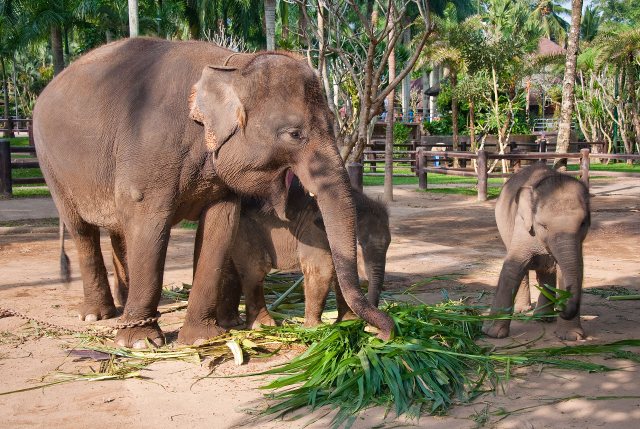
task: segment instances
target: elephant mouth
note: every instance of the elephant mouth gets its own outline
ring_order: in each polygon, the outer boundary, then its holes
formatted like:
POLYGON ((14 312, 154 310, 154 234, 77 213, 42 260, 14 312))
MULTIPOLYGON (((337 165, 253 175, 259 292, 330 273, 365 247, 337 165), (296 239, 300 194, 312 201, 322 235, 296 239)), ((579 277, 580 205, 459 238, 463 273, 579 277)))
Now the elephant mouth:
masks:
POLYGON ((297 178, 293 172, 289 169, 288 168, 285 172, 284 179, 284 183, 286 192, 288 192, 295 178, 296 181, 298 179, 297 178))

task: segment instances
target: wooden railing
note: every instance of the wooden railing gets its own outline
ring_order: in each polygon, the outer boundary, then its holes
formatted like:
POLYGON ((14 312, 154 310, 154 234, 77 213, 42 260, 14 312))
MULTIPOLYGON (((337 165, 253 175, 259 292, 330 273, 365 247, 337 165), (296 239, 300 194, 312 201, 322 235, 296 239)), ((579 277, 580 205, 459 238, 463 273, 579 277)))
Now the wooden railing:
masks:
POLYGON ((40 168, 36 156, 36 151, 35 146, 11 147, 8 139, 0 139, 0 196, 7 197, 11 197, 13 193, 13 184, 45 184, 44 178, 40 177, 16 178, 12 178, 12 169, 40 168), (33 154, 34 158, 12 158, 12 155, 17 153, 28 154, 33 154))
MULTIPOLYGON (((580 160, 580 169, 576 172, 566 172, 566 174, 579 175, 581 180, 588 188, 589 184, 590 158, 625 160, 640 160, 640 155, 590 153, 588 148, 581 149, 579 153, 564 153, 566 154, 533 152, 525 153, 510 153, 506 154, 490 153, 480 149, 477 153, 429 151, 419 148, 417 152, 417 172, 419 180, 419 189, 428 189, 427 178, 428 172, 469 176, 474 176, 478 178, 477 186, 478 190, 478 201, 487 201, 487 186, 489 177, 509 177, 510 173, 488 173, 488 160, 508 160, 512 161, 533 160, 539 161, 559 158, 574 159, 580 160), (476 171, 459 169, 427 167, 429 157, 438 157, 448 159, 469 159, 477 161, 476 171)), ((613 175, 608 172, 597 171, 597 175, 613 175)))

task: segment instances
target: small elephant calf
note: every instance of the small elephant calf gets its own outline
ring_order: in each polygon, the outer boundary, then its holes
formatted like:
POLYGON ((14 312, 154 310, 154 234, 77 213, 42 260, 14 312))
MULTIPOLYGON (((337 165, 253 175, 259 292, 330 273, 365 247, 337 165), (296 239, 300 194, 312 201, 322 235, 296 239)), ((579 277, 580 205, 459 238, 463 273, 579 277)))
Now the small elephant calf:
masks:
MULTIPOLYGON (((243 204, 238 231, 232 252, 232 263, 225 280, 223 304, 219 306, 218 321, 221 325, 229 327, 238 324, 239 319, 237 311, 241 290, 245 297, 246 309, 246 327, 252 330, 262 325, 275 325, 274 321, 267 311, 263 288, 263 280, 271 269, 288 270, 302 270, 304 275, 305 313, 305 326, 314 326, 321 323, 321 316, 331 284, 335 285, 339 321, 355 317, 346 303, 336 282, 334 264, 319 209, 314 199, 301 188, 293 187, 287 201, 287 221, 280 220, 276 215, 258 207, 243 204)), ((353 194, 357 217, 357 239, 362 253, 358 255, 358 265, 361 277, 365 277, 369 280, 368 301, 377 306, 384 281, 386 254, 390 241, 389 220, 387 207, 354 190, 353 194)))
MULTIPOLYGON (((561 339, 570 340, 583 339, 585 335, 580 323, 580 307, 583 276, 583 261, 582 244, 587 234, 590 224, 589 192, 585 185, 576 179, 551 169, 544 164, 537 163, 514 174, 504 186, 495 208, 495 216, 500 235, 508 251, 499 278, 497 290, 491 308, 491 314, 509 314, 513 313, 514 299, 523 278, 531 270, 535 270, 539 284, 544 284, 571 292, 571 296, 557 319, 556 335, 561 339)), ((492 337, 501 338, 509 334, 510 320, 485 321, 483 332, 492 337)), ((552 314, 554 309, 548 298, 540 294, 534 314, 552 314)))

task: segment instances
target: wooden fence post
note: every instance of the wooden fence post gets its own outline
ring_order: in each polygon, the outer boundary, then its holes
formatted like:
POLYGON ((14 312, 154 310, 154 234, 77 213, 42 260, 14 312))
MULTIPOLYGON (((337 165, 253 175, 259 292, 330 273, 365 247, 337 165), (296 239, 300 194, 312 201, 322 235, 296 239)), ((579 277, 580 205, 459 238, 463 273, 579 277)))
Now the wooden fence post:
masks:
POLYGON ((32 120, 28 120, 30 121, 27 121, 27 129, 29 146, 32 147, 36 146, 35 145, 34 143, 33 130, 33 124, 32 120))
POLYGON ((416 153, 417 169, 419 181, 419 190, 427 190, 427 173, 426 169, 427 163, 426 158, 424 154, 424 147, 419 147, 416 153))
MULTIPOLYGON (((462 140, 460 150, 463 152, 467 152, 467 142, 462 140)), ((460 159, 459 162, 460 167, 462 168, 466 168, 467 160, 465 159, 460 159)))
POLYGON ((10 198, 12 195, 11 164, 11 159, 10 144, 9 140, 4 139, 0 139, 0 197, 10 198))
POLYGON ((590 159, 590 148, 585 148, 580 150, 580 156, 581 154, 580 163, 581 180, 586 186, 589 190, 589 181, 590 159))
POLYGON ((356 189, 361 192, 363 191, 363 164, 355 162, 351 162, 347 167, 348 173, 352 187, 356 189))
POLYGON ((477 154, 477 175, 478 179, 477 183, 478 193, 478 201, 486 201, 487 199, 488 171, 487 173, 488 153, 484 150, 479 150, 477 154))
POLYGON ((547 140, 545 139, 540 139, 539 142, 539 152, 543 153, 547 151, 547 140))

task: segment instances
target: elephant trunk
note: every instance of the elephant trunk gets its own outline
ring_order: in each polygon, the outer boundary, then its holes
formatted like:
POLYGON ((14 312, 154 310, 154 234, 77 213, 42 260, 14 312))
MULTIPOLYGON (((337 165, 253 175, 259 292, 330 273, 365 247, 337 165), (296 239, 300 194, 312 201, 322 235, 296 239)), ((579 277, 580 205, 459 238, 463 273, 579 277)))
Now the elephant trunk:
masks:
POLYGON ((372 305, 365 297, 360 289, 357 268, 356 245, 356 216, 349 179, 341 159, 334 144, 325 144, 324 149, 310 152, 306 161, 297 166, 294 172, 299 178, 305 188, 316 195, 318 204, 322 215, 331 251, 339 286, 346 302, 353 312, 370 324, 378 328, 379 332, 378 336, 383 339, 388 339, 393 336, 394 328, 394 322, 389 316, 372 305))
POLYGON ((386 260, 385 256, 385 252, 383 252, 382 257, 375 258, 366 254, 369 252, 363 252, 365 261, 365 268, 367 272, 367 276, 369 281, 367 298, 371 304, 377 307, 379 304, 379 300, 380 294, 383 288, 385 273, 385 264, 386 260))
POLYGON ((563 319, 569 320, 579 315, 583 277, 583 267, 582 244, 578 242, 572 236, 559 236, 559 237, 551 242, 550 249, 557 263, 559 270, 559 288, 568 291, 571 295, 560 314, 563 319))

